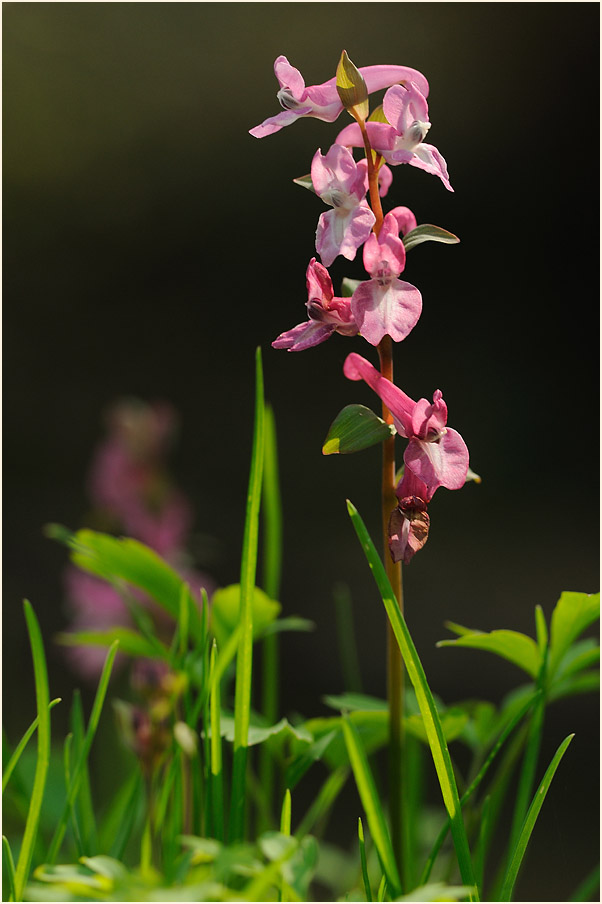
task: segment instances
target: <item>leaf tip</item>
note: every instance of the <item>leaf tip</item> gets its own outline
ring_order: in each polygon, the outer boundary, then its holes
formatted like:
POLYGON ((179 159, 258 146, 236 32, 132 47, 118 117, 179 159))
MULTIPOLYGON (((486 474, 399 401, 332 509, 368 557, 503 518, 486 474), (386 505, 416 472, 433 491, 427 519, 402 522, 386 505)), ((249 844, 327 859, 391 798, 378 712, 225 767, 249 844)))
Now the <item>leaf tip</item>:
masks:
POLYGON ((340 450, 340 437, 333 437, 326 440, 322 448, 323 455, 339 454, 340 450))

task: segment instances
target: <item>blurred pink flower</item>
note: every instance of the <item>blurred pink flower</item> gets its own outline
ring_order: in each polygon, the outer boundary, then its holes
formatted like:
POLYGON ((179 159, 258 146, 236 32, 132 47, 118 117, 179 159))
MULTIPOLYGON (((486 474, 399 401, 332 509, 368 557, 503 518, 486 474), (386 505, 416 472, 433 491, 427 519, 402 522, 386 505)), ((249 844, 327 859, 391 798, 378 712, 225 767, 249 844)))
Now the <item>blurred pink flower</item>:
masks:
MULTIPOLYGON (((291 124, 299 118, 307 116, 330 122, 335 121, 343 110, 343 105, 338 94, 335 77, 320 85, 306 87, 304 80, 300 72, 290 64, 287 58, 281 54, 274 63, 274 71, 280 86, 277 97, 283 111, 250 130, 250 134, 258 138, 266 137, 291 124)), ((424 97, 428 96, 428 82, 420 72, 411 68, 397 65, 373 65, 359 68, 369 93, 377 91, 403 81, 414 82, 420 89, 424 97)))

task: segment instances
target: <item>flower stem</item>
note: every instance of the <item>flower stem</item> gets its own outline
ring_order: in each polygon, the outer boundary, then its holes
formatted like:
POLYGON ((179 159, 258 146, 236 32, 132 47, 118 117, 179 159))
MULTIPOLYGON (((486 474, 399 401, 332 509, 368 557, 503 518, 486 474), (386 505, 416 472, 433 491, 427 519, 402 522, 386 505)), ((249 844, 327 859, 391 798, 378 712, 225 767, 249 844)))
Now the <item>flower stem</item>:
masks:
POLYGON ((373 227, 373 231, 378 237, 383 220, 383 213, 378 186, 378 168, 375 164, 375 156, 371 147, 366 127, 365 120, 357 119, 362 135, 365 149, 368 171, 368 176, 370 203, 376 219, 375 223, 373 227))
MULTIPOLYGON (((404 669, 401 654, 390 623, 388 623, 387 650, 387 690, 389 706, 389 753, 390 805, 393 847, 402 875, 406 879, 409 866, 406 855, 409 836, 405 822, 403 800, 405 796, 405 760, 403 719, 404 715, 404 669)), ((388 526, 391 513, 397 504, 395 493, 395 437, 391 437, 383 442, 382 485, 382 522, 384 557, 386 572, 393 588, 401 611, 403 613, 403 596, 401 563, 394 563, 388 552, 388 526)), ((393 372, 392 339, 385 335, 378 347, 382 376, 393 382, 393 372)), ((383 402, 383 419, 388 423, 393 423, 392 415, 383 402)))

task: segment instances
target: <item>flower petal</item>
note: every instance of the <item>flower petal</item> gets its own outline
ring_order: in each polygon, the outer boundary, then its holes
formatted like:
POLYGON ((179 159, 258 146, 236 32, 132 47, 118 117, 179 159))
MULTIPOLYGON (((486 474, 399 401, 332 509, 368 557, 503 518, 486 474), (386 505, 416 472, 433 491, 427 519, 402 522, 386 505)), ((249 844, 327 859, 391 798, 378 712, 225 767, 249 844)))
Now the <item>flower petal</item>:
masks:
POLYGON ((344 363, 344 373, 347 378, 355 381, 364 380, 377 394, 389 409, 394 419, 395 428, 400 435, 404 437, 411 435, 412 414, 416 403, 400 389, 384 377, 364 358, 356 353, 350 353, 344 363))
POLYGON ((272 342, 272 347, 279 349, 285 349, 289 351, 301 351, 320 344, 328 339, 335 332, 336 328, 335 324, 318 322, 313 320, 309 320, 280 335, 277 339, 272 342))
POLYGON ((301 100, 305 89, 305 82, 299 70, 292 66, 284 55, 280 55, 275 61, 274 66, 274 71, 281 88, 288 88, 296 99, 301 100))
MULTIPOLYGON (((399 206, 389 211, 390 215, 394 216, 397 222, 399 231, 403 236, 417 227, 417 223, 416 218, 412 211, 408 208, 403 206, 399 206)), ((388 167, 382 166, 383 169, 388 169, 388 167)))
POLYGON ((448 427, 446 433, 438 442, 426 442, 415 438, 411 438, 404 454, 404 460, 407 467, 426 484, 431 496, 440 485, 452 490, 461 488, 465 483, 469 462, 469 455, 467 447, 459 433, 448 427))
POLYGON ((360 205, 355 209, 346 214, 341 210, 333 210, 327 211, 320 216, 316 233, 316 249, 326 267, 331 265, 339 253, 349 260, 354 260, 358 249, 370 236, 375 217, 368 205, 360 205))
POLYGON ((449 180, 446 161, 440 153, 437 148, 429 144, 421 143, 414 150, 414 156, 408 162, 415 167, 420 168, 429 173, 439 176, 445 186, 448 190, 454 192, 449 180))
POLYGON ((296 110, 285 110, 274 116, 268 118, 259 125, 249 130, 249 132, 253 137, 260 138, 266 137, 279 131, 284 127, 291 124, 300 116, 309 115, 312 109, 310 106, 304 106, 296 110))
POLYGON ((388 531, 389 535, 389 549, 394 562, 403 561, 404 564, 408 564, 416 552, 420 550, 427 542, 430 523, 429 514, 425 511, 417 513, 412 518, 408 518, 397 506, 390 516, 388 531))
POLYGON ((419 319, 422 308, 421 294, 417 288, 404 281, 393 279, 388 286, 379 286, 376 279, 360 283, 352 298, 352 312, 361 334, 370 344, 377 346, 385 334, 389 336, 398 343, 407 337, 419 319))

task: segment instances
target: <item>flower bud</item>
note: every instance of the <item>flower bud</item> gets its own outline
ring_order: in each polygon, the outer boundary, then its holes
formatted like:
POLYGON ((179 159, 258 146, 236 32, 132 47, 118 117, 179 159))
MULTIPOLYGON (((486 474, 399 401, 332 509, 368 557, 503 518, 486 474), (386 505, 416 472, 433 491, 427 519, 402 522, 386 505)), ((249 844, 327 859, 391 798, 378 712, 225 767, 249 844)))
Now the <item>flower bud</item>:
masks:
POLYGON ((355 119, 365 121, 369 113, 368 90, 363 77, 344 49, 339 62, 336 74, 336 87, 342 104, 355 119))

